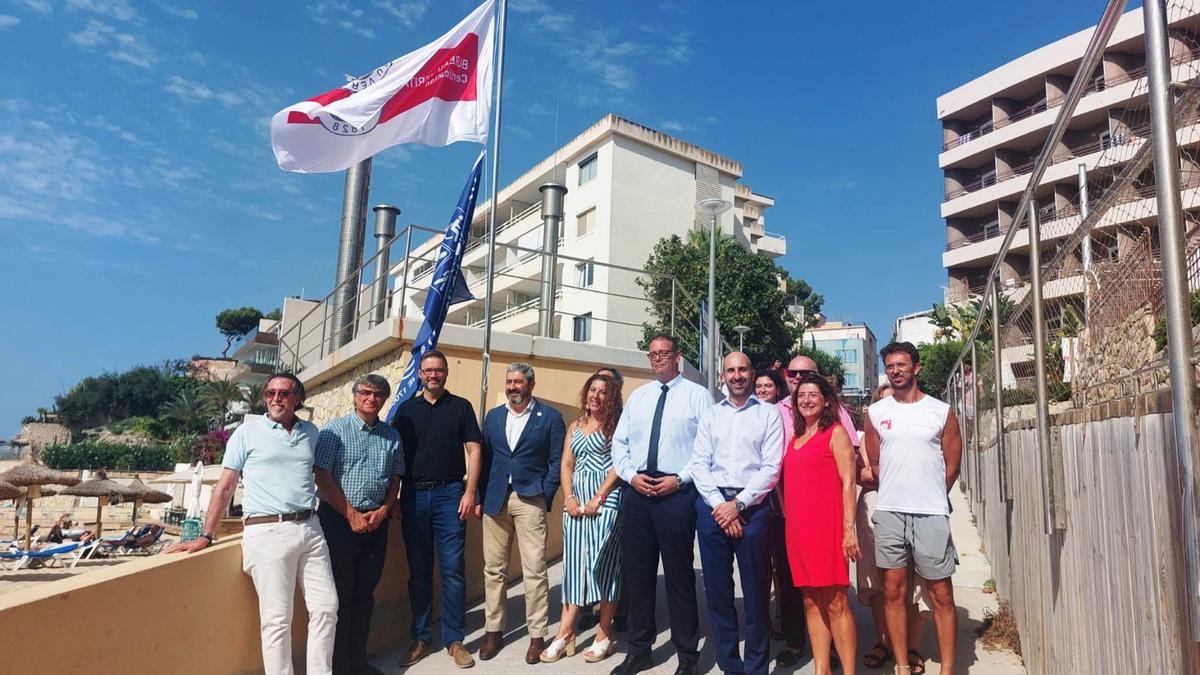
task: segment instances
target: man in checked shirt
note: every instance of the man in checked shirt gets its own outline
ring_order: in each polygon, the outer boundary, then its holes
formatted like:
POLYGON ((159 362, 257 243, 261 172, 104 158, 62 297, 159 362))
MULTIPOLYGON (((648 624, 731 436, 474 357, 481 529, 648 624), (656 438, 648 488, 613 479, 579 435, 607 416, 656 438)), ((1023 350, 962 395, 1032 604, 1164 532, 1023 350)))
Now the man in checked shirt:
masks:
POLYGON ((360 376, 352 385, 355 412, 332 421, 320 432, 315 450, 314 471, 320 498, 318 515, 327 540, 339 605, 334 651, 333 673, 355 675, 380 672, 367 664, 367 641, 374 604, 374 590, 380 578, 386 555, 389 513, 396 500, 404 467, 401 436, 396 429, 380 419, 380 412, 391 392, 387 380, 375 373, 360 376))

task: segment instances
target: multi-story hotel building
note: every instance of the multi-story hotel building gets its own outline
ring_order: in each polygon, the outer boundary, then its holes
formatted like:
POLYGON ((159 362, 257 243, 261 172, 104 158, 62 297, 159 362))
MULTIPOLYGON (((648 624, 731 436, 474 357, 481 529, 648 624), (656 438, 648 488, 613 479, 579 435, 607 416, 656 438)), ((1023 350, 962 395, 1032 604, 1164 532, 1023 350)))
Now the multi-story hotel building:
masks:
MULTIPOLYGON (((941 214, 945 220, 947 236, 943 262, 948 274, 946 302, 965 302, 983 291, 1002 238, 1012 226, 1018 201, 1094 31, 1094 26, 1040 48, 937 97, 937 114, 943 129, 943 143, 939 157, 945 185, 941 214)), ((1077 229, 1080 221, 1079 166, 1085 165, 1091 205, 1150 135, 1142 9, 1123 14, 1054 154, 1035 192, 1042 238, 1040 245, 1044 262, 1054 256, 1057 243, 1077 229)), ((1113 261, 1130 249, 1126 226, 1132 221, 1153 228, 1156 211, 1153 183, 1149 180, 1119 198, 1131 207, 1111 210, 1092 236, 1092 262, 1113 261)), ((1168 15, 1173 77, 1176 81, 1194 78, 1200 56, 1200 18, 1196 9, 1172 7, 1168 15)), ((1022 293, 1029 273, 1029 233, 1023 224, 999 270, 1003 287, 1016 298, 1022 293)), ((1082 260, 1076 260, 1081 274, 1076 283, 1048 284, 1044 290, 1047 299, 1083 293, 1082 260)), ((1183 146, 1184 183, 1195 178, 1197 147, 1183 146)), ((1185 195, 1185 208, 1196 208, 1200 200, 1185 195)), ((1052 328, 1061 317, 1047 315, 1052 328)), ((1181 139, 1196 139, 1196 134, 1180 133, 1181 139)))
MULTIPOLYGON (((775 257, 787 252, 784 237, 765 231, 765 212, 775 201, 739 182, 743 172, 742 163, 615 115, 607 115, 498 192, 496 273, 493 300, 495 330, 534 335, 538 329, 542 261, 536 250, 543 249, 539 186, 552 181, 567 187, 564 204, 555 275, 556 302, 551 337, 617 347, 635 348, 642 337, 642 323, 649 319, 643 289, 635 283, 655 244, 664 237, 710 227, 709 219, 695 211, 696 201, 717 196, 734 206, 718 219, 721 230, 754 251, 775 257)), ((470 291, 477 300, 452 306, 446 322, 474 326, 483 325, 488 204, 481 202, 472 222, 471 237, 463 265, 470 291)), ((420 315, 440 237, 435 235, 391 268, 395 289, 409 288, 403 298, 395 297, 392 314, 420 315)), ((680 298, 680 310, 695 324, 696 307, 680 298)))

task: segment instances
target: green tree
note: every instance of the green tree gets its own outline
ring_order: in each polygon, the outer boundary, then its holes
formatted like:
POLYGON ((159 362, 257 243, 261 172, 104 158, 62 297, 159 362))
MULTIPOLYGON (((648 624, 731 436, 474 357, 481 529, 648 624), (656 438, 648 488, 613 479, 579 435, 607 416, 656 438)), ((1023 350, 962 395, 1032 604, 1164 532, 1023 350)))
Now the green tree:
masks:
POLYGON ((85 377, 65 394, 56 397, 56 406, 60 413, 60 419, 63 424, 74 431, 106 424, 121 418, 118 412, 120 379, 117 373, 107 372, 97 376, 85 377))
POLYGON ((214 410, 210 404, 199 396, 189 392, 185 391, 178 394, 176 398, 163 404, 161 410, 162 418, 170 424, 177 433, 201 433, 207 430, 209 421, 214 418, 214 410))
POLYGON ((942 397, 953 366, 963 348, 963 343, 960 339, 944 342, 938 342, 931 344, 924 344, 917 346, 921 364, 921 371, 918 377, 918 384, 921 390, 927 394, 938 397, 942 397))
POLYGON ((266 319, 278 321, 282 319, 282 314, 281 309, 277 307, 262 317, 266 319))
POLYGON ((811 345, 807 345, 802 343, 793 356, 803 355, 813 359, 816 363, 820 374, 826 376, 835 376, 839 378, 839 381, 845 382, 845 371, 843 362, 836 356, 811 345))
POLYGON ((824 299, 822 295, 815 293, 809 284, 804 279, 787 277, 786 282, 786 289, 789 305, 802 307, 804 315, 804 321, 801 330, 816 326, 819 320, 818 316, 821 310, 824 299))
MULTIPOLYGON (((756 365, 769 364, 775 357, 786 361, 793 351, 800 330, 788 309, 787 294, 780 288, 780 280, 786 278, 786 272, 767 257, 752 252, 730 237, 719 234, 717 247, 716 314, 726 341, 736 345, 737 336, 732 327, 746 324, 751 330, 745 334, 745 351, 756 365)), ((650 254, 644 269, 657 275, 648 275, 638 280, 651 304, 649 321, 644 324, 644 340, 656 332, 669 330, 671 325, 672 282, 666 275, 674 276, 683 288, 675 294, 676 330, 685 358, 696 364, 701 317, 694 299, 707 298, 709 237, 706 232, 691 231, 685 240, 676 235, 661 239, 650 254)))
POLYGON ((222 357, 227 356, 228 351, 235 340, 246 335, 255 329, 263 315, 261 311, 252 307, 243 307, 239 308, 232 308, 224 310, 216 316, 216 326, 220 332, 226 339, 226 345, 222 352, 222 357))
POLYGON ((264 414, 267 410, 264 397, 264 384, 258 383, 251 383, 244 386, 243 399, 247 404, 249 408, 249 414, 264 414))
POLYGON ((223 379, 221 380, 213 380, 203 383, 200 389, 200 397, 212 410, 222 427, 228 418, 229 410, 232 404, 243 401, 245 395, 241 387, 231 380, 223 379))

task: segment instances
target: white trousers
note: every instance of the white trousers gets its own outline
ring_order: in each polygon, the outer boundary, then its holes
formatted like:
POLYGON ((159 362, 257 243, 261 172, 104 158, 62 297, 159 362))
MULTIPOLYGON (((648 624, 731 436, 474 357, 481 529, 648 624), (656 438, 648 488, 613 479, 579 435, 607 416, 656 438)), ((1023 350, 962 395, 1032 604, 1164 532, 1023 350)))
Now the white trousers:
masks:
POLYGON ((326 542, 318 518, 314 516, 303 522, 293 521, 250 525, 245 528, 242 541, 243 569, 252 579, 258 595, 263 662, 266 675, 292 675, 291 625, 293 616, 295 589, 298 583, 309 615, 306 657, 307 673, 314 675, 331 673, 338 605, 336 589, 326 542))

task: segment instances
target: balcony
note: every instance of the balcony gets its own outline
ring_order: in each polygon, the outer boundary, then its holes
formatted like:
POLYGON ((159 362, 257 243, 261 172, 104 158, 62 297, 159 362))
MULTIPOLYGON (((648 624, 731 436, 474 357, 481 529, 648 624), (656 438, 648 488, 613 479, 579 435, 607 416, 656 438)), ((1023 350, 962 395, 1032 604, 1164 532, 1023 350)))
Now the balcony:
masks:
POLYGON ((753 245, 756 251, 764 254, 772 258, 785 255, 787 251, 787 247, 786 238, 782 235, 772 233, 764 231, 763 235, 753 240, 753 245))
MULTIPOLYGON (((1011 115, 998 120, 989 120, 961 134, 958 138, 943 144, 942 151, 944 152, 981 138, 997 130, 1061 105, 1065 98, 1065 94, 1036 102, 1016 111, 1011 115)), ((1116 86, 1141 79, 1146 76, 1147 68, 1143 66, 1109 78, 1096 77, 1084 88, 1084 97, 1116 86)), ((1171 58, 1171 65, 1176 66, 1193 61, 1200 57, 1200 49, 1194 49, 1171 58)))

